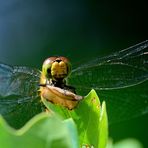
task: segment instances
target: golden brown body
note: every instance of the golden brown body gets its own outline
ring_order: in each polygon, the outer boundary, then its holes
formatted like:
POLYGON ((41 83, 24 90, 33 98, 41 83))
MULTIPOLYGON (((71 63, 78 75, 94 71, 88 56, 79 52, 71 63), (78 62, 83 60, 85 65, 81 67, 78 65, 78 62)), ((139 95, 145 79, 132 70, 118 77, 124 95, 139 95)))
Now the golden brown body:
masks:
POLYGON ((78 103, 78 101, 82 99, 82 97, 75 94, 67 90, 64 90, 60 88, 48 85, 46 87, 42 87, 40 88, 41 92, 41 96, 42 100, 43 98, 55 104, 57 104, 65 107, 69 109, 72 109, 76 107, 78 103))
POLYGON ((40 94, 42 99, 46 99, 46 100, 55 104, 63 106, 69 109, 72 109, 76 107, 78 103, 82 98, 82 96, 77 95, 74 93, 68 90, 53 86, 50 81, 52 81, 50 78, 48 82, 48 80, 44 74, 42 73, 40 81, 40 84, 44 84, 40 86, 40 94))

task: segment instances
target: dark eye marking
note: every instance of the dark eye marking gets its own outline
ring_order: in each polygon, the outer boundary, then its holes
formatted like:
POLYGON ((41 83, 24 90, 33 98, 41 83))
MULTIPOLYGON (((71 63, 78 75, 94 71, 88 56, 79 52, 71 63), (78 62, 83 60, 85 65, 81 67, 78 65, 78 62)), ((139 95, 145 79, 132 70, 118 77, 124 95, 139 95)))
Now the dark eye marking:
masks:
POLYGON ((51 74, 51 69, 49 67, 47 70, 48 75, 49 74, 51 74))

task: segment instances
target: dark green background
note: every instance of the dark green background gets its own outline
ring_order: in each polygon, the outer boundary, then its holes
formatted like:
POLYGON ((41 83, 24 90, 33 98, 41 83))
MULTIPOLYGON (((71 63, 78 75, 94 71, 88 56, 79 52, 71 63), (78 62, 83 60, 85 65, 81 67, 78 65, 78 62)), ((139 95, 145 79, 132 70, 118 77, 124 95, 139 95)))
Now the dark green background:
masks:
MULTIPOLYGON (((0 61, 13 65, 24 65, 34 67, 41 69, 41 65, 45 58, 55 55, 61 55, 70 58, 73 65, 76 66, 83 62, 93 59, 93 58, 109 54, 114 51, 118 51, 127 47, 148 39, 148 33, 147 28, 148 24, 147 17, 147 6, 145 1, 118 1, 112 0, 98 1, 94 0, 90 1, 78 0, 71 1, 65 0, 61 1, 59 0, 55 1, 41 0, 10 0, 4 1, 0 0, 0 61)), ((116 124, 110 126, 110 135, 115 141, 123 138, 134 137, 138 139, 143 143, 145 147, 148 146, 147 138, 148 136, 148 115, 144 115, 136 119, 116 124)))

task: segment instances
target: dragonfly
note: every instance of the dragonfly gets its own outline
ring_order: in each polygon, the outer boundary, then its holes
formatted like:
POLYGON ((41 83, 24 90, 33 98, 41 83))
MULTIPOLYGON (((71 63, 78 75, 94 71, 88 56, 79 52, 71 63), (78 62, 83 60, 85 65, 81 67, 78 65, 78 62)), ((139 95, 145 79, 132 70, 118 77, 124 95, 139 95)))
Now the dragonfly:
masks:
MULTIPOLYGON (((63 57, 53 57, 49 58, 45 61, 43 65, 42 72, 38 69, 22 66, 11 66, 6 64, 0 63, 0 112, 7 120, 11 120, 11 116, 16 116, 16 120, 12 122, 18 122, 18 120, 27 120, 22 117, 22 113, 25 113, 27 119, 42 111, 42 105, 41 101, 40 96, 45 97, 44 93, 39 93, 39 90, 42 91, 47 88, 47 85, 51 91, 55 87, 61 89, 54 91, 59 93, 64 94, 66 89, 70 96, 71 101, 77 102, 82 99, 80 96, 84 96, 88 94, 91 89, 95 89, 100 99, 101 100, 106 100, 109 123, 115 123, 123 120, 127 120, 148 113, 148 46, 148 40, 142 42, 130 47, 111 54, 103 57, 98 57, 90 61, 86 62, 71 70, 71 65, 67 58, 63 57), (56 70, 60 62, 62 62, 62 67, 58 70, 56 70), (44 76, 42 75, 43 71, 48 72, 44 76), (56 62, 53 67, 53 61, 56 62)), ((77 103, 75 103, 71 108, 77 107, 77 103)), ((54 100, 50 100, 50 101, 55 103, 54 100)), ((68 108, 68 106, 63 105, 68 108)), ((56 94, 55 99, 56 101, 56 94)))

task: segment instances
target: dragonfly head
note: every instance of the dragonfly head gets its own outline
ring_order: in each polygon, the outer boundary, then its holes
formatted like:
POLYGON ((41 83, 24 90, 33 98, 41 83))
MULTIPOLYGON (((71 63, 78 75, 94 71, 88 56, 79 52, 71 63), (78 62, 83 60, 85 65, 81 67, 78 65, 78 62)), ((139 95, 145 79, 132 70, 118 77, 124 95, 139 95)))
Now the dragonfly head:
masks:
POLYGON ((71 65, 68 59, 64 57, 51 57, 47 58, 44 62, 42 68, 42 70, 43 76, 44 74, 47 79, 52 79, 57 81, 58 80, 62 80, 68 76, 70 74, 71 70, 71 65))

